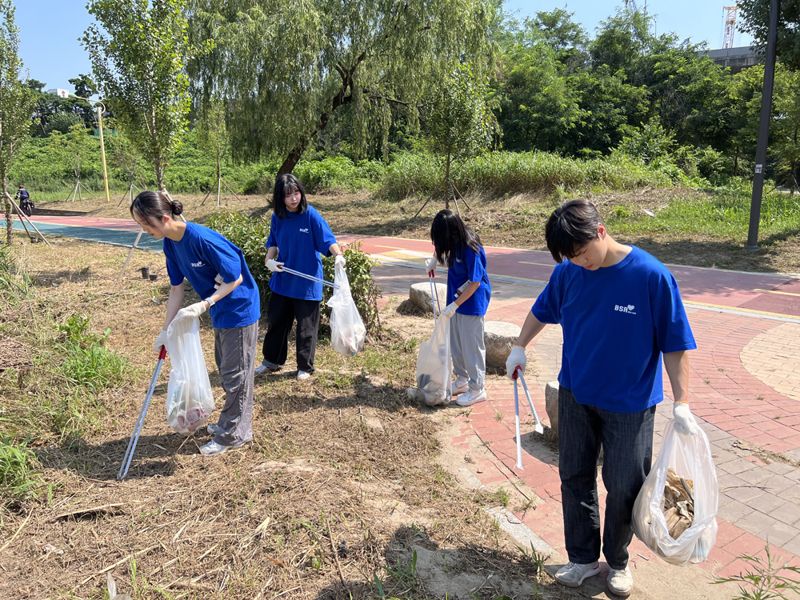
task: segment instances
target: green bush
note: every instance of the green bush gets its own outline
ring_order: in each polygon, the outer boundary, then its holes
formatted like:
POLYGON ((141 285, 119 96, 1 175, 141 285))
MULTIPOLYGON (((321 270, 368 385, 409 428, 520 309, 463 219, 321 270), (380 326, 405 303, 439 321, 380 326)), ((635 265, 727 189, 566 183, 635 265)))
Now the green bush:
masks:
MULTIPOLYGON (((572 192, 594 188, 631 189, 647 185, 666 186, 671 184, 671 178, 657 169, 622 155, 599 159, 584 160, 562 157, 552 153, 532 152, 503 152, 487 152, 455 166, 454 181, 460 192, 486 192, 497 195, 520 193, 550 193, 559 188, 572 192)), ((387 168, 380 191, 383 196, 395 200, 407 197, 442 193, 443 187, 441 166, 434 156, 421 153, 398 153, 387 168)))
MULTIPOLYGON (((266 314, 270 292, 268 282, 271 274, 265 265, 266 250, 264 246, 269 234, 269 221, 266 217, 256 218, 240 213, 216 213, 209 216, 206 225, 222 234, 241 249, 250 270, 259 286, 262 305, 262 312, 266 314)), ((372 260, 355 245, 344 251, 347 262, 346 269, 354 300, 370 335, 378 334, 380 326, 377 309, 377 298, 379 293, 371 275, 372 260)), ((333 277, 333 257, 323 259, 324 276, 331 281, 333 277)), ((323 302, 322 311, 323 317, 327 319, 331 310, 323 302)), ((325 300, 330 296, 326 291, 325 300)))
POLYGON ((350 191, 374 188, 376 183, 380 181, 384 171, 383 165, 375 161, 361 161, 357 164, 347 157, 343 156, 331 156, 313 160, 303 160, 296 166, 294 173, 301 180, 308 191, 313 192, 324 190, 345 190, 350 191))
POLYGON ((60 348, 64 354, 61 370, 65 377, 72 383, 95 392, 123 381, 127 368, 126 360, 104 346, 111 330, 107 329, 100 335, 88 331, 89 319, 85 315, 73 314, 59 327, 60 337, 60 348))
POLYGON ((34 453, 23 445, 0 439, 0 508, 12 508, 35 496, 42 482, 40 475, 37 471, 38 465, 34 453))

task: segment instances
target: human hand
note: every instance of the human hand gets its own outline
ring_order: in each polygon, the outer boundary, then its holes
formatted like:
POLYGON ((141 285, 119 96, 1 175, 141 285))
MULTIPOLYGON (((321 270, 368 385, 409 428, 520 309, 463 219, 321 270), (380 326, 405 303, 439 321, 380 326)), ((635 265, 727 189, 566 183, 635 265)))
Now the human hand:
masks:
POLYGON ((153 351, 160 354, 161 347, 166 346, 167 342, 167 333, 166 329, 162 329, 155 340, 153 344, 153 351))
POLYGON ((425 260, 425 267, 428 274, 431 277, 435 276, 435 270, 437 263, 436 257, 431 257, 425 260))
POLYGON ((175 317, 175 320, 180 320, 190 318, 199 318, 202 314, 208 310, 208 303, 205 301, 200 301, 183 308, 179 310, 175 317))
POLYGON ((281 271, 284 263, 276 261, 275 259, 267 259, 265 262, 265 266, 272 272, 281 271))
POLYGON ((344 267, 346 264, 346 260, 344 256, 345 255, 340 254, 336 256, 334 262, 335 266, 340 266, 344 267))
POLYGON ((699 427, 687 403, 675 403, 673 410, 673 417, 675 428, 679 433, 694 435, 699 431, 699 427))
POLYGON ((458 306, 455 302, 449 304, 442 310, 441 315, 449 319, 457 312, 458 306))
POLYGON ((516 379, 517 372, 524 373, 527 360, 524 348, 518 345, 513 345, 506 362, 506 373, 509 378, 513 380, 516 379))

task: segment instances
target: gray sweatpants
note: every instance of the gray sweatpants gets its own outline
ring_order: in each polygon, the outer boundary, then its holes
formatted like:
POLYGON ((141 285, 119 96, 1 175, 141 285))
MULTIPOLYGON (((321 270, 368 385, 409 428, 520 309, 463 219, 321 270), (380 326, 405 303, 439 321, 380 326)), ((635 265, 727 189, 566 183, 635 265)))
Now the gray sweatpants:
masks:
POLYGON ((450 326, 451 353, 454 372, 457 377, 468 379, 470 390, 478 391, 484 388, 486 365, 486 355, 484 337, 484 317, 455 313, 451 319, 450 326))
POLYGON ((254 365, 258 336, 258 321, 245 327, 224 329, 215 329, 215 359, 225 394, 225 403, 219 416, 218 425, 224 432, 215 436, 214 441, 222 445, 238 445, 252 440, 254 365))

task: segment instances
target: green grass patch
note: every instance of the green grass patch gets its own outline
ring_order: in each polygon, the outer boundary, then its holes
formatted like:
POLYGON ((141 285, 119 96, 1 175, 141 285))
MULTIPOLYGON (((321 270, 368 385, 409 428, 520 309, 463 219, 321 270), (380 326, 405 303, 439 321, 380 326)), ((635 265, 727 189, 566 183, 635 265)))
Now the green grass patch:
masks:
POLYGON ((0 440, 0 507, 7 508, 13 508, 34 497, 42 484, 42 480, 38 470, 38 464, 32 451, 22 444, 16 444, 8 440, 0 440))
MULTIPOLYGON (((751 200, 750 190, 742 186, 732 186, 718 189, 704 196, 692 198, 676 198, 652 217, 632 206, 615 206, 607 217, 609 227, 614 233, 636 236, 663 234, 682 236, 692 235, 730 240, 745 240, 748 232, 751 200)), ((800 196, 773 191, 765 191, 762 203, 760 229, 760 239, 768 244, 770 239, 777 240, 796 235, 800 229, 800 196)))

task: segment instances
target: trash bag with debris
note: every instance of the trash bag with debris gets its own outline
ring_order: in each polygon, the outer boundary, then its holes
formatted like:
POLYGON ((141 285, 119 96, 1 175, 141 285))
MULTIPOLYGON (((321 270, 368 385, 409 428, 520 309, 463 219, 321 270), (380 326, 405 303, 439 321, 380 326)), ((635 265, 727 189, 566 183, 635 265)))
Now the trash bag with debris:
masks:
POLYGON ((700 428, 696 434, 679 434, 674 428, 674 423, 670 420, 665 431, 663 446, 636 499, 633 511, 633 527, 637 537, 666 561, 675 564, 698 563, 706 559, 716 541, 719 486, 708 439, 700 428))
POLYGON ((335 351, 345 356, 352 356, 362 349, 366 335, 366 329, 352 297, 351 289, 344 266, 336 264, 335 269, 334 282, 337 286, 327 304, 331 309, 330 321, 331 331, 331 345, 335 351))
POLYGON ((173 319, 167 330, 167 350, 170 357, 171 369, 168 382, 166 407, 168 425, 177 432, 185 434, 193 432, 205 424, 214 408, 214 399, 210 384, 208 373, 200 341, 198 318, 173 319))
POLYGON ((422 401, 429 406, 446 405, 451 401, 450 386, 451 358, 450 341, 450 319, 441 315, 435 319, 433 332, 430 338, 421 344, 416 365, 416 380, 415 397, 422 401))

